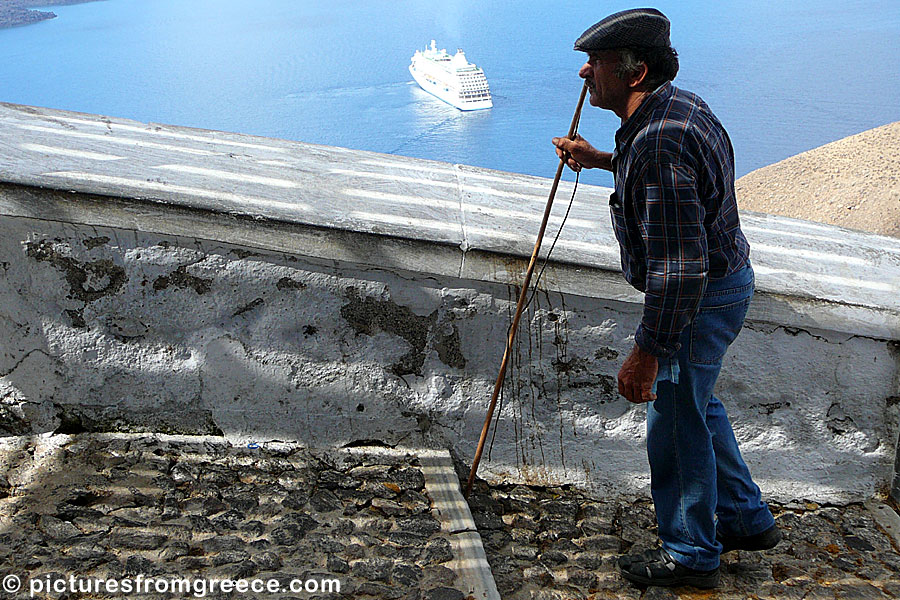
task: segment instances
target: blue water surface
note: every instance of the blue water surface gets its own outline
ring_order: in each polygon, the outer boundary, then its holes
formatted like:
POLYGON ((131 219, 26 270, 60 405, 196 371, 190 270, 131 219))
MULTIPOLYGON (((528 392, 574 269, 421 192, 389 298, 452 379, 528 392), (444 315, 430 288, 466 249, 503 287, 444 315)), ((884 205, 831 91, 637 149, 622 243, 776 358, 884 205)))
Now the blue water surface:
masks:
MULTIPOLYGON (((457 0, 369 0, 318 2, 295 0, 107 0, 52 8, 58 19, 0 31, 0 101, 58 108, 149 121, 240 132, 452 162, 551 177, 557 164, 549 138, 566 132, 582 85, 577 73, 585 55, 572 50, 573 42, 585 28, 609 13, 636 5, 624 2, 457 0), (493 109, 463 113, 418 89, 407 70, 411 54, 433 39, 452 52, 460 46, 487 74, 495 102, 493 109)), ((683 65, 675 84, 701 95, 729 129, 736 152, 738 175, 845 136, 900 119, 900 4, 897 0, 673 1, 653 3, 673 21, 672 38, 683 65)), ((612 113, 586 106, 580 131, 598 147, 610 149, 619 121, 612 113)), ((592 170, 582 180, 610 186, 610 174, 592 170)))

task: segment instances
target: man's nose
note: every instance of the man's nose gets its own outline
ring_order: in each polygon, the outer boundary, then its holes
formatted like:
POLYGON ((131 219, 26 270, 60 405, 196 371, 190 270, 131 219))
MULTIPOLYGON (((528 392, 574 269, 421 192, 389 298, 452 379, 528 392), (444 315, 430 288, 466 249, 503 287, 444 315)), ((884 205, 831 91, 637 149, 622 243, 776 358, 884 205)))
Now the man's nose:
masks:
POLYGON ((579 74, 579 76, 586 79, 590 76, 591 72, 591 68, 589 64, 585 63, 580 69, 579 74))

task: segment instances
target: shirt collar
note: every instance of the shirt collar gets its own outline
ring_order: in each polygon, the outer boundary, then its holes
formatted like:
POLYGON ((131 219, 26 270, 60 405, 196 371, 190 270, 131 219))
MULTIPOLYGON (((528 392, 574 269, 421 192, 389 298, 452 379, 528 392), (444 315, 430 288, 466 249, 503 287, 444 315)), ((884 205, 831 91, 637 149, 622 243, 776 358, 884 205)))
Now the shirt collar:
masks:
POLYGON ((621 126, 617 131, 615 137, 617 154, 623 152, 625 147, 629 144, 636 134, 645 124, 653 110, 661 103, 670 97, 674 94, 675 88, 670 82, 665 82, 650 94, 643 99, 641 103, 635 111, 621 126))

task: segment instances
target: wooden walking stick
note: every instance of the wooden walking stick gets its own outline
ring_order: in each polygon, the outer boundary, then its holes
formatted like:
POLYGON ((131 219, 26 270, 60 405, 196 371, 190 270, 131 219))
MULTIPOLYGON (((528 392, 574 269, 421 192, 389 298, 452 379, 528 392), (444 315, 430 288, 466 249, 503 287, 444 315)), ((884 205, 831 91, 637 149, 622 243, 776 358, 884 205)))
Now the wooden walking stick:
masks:
MULTIPOLYGON (((469 496, 472 488, 498 398, 505 376, 509 356, 528 294, 530 281, 534 270, 544 234, 549 218, 553 202, 568 155, 564 154, 560 161, 549 195, 529 265, 526 271, 516 309, 499 372, 492 395, 464 493, 465 497, 469 496)), ((585 81, 568 134, 568 139, 574 139, 582 107, 588 88, 585 81)))

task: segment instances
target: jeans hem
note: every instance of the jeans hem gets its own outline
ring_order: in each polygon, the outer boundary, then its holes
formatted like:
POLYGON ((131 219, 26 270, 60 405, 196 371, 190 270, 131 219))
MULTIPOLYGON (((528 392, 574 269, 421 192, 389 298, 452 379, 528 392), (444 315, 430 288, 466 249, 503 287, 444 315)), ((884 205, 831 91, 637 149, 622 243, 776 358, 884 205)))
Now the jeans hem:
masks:
POLYGON ((667 546, 664 542, 662 546, 674 560, 683 566, 694 570, 705 571, 711 571, 721 566, 718 555, 714 561, 706 562, 674 550, 667 546))
POLYGON ((774 517, 771 515, 771 511, 766 504, 769 519, 764 519, 765 525, 757 526, 747 527, 742 519, 740 523, 741 532, 735 532, 726 527, 717 527, 717 531, 719 531, 723 534, 732 536, 747 537, 761 534, 772 527, 776 524, 774 517))

